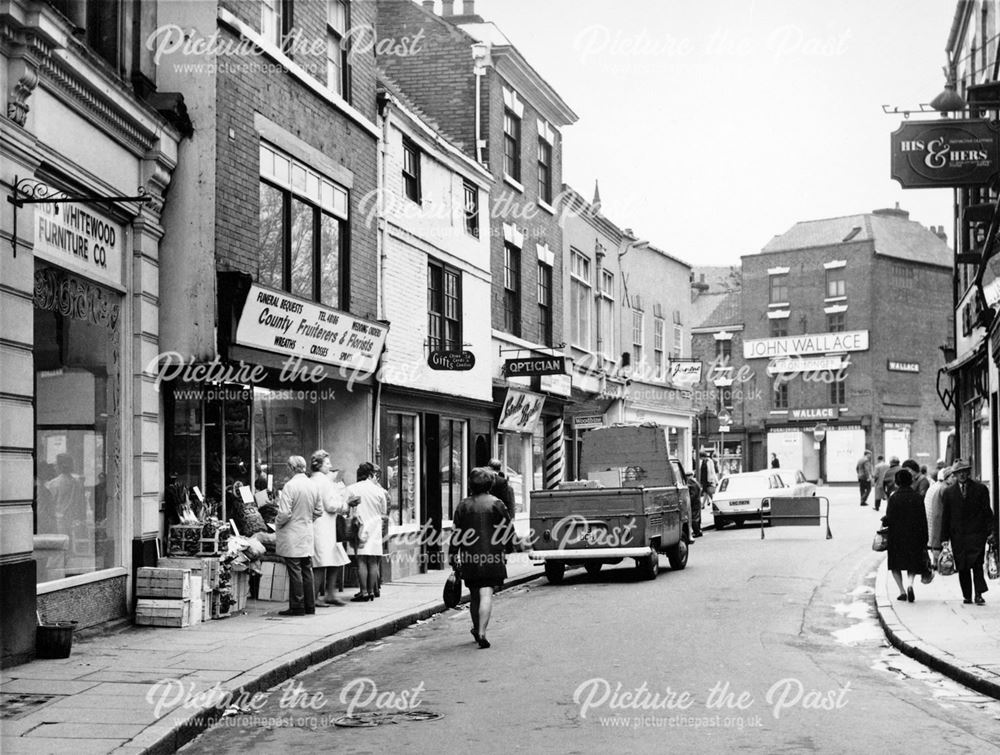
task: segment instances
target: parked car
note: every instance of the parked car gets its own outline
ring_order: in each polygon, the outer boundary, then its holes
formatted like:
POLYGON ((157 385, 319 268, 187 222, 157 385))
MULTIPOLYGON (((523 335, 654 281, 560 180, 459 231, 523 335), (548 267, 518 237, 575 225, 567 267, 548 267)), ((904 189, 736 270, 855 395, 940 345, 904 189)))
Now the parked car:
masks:
POLYGON ((770 471, 776 472, 781 476, 781 480, 788 487, 792 489, 791 495, 797 498, 816 495, 816 483, 807 480, 801 469, 775 469, 770 471))
POLYGON ((740 526, 749 519, 766 519, 770 510, 769 499, 777 496, 794 497, 815 495, 816 486, 806 480, 800 470, 773 468, 766 470, 728 475, 722 478, 712 499, 712 507, 716 529, 720 529, 730 522, 740 526))

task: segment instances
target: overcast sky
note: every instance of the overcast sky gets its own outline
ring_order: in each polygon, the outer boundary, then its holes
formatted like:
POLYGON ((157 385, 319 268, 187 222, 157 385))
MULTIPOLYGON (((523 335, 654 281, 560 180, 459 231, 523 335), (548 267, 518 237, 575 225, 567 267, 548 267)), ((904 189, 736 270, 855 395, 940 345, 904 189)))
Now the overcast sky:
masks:
POLYGON ((579 116, 577 124, 564 128, 564 181, 589 198, 598 179, 605 215, 693 265, 738 264, 741 254, 753 253, 797 221, 861 213, 898 204, 923 225, 944 225, 951 238, 951 189, 903 189, 889 178, 889 135, 902 122, 902 115, 884 115, 882 104, 911 108, 930 101, 943 87, 944 49, 957 3, 949 0, 522 0, 476 0, 476 12, 498 25, 579 116))

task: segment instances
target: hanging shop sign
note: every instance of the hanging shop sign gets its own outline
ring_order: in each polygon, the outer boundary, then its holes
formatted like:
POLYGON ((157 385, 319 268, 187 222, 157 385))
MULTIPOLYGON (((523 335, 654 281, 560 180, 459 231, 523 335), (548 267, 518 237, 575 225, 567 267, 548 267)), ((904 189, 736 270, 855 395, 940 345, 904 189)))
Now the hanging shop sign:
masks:
POLYGON ((532 433, 540 417, 545 397, 542 395, 509 387, 502 407, 497 429, 502 431, 524 433, 532 433))
POLYGON ((671 360, 669 364, 670 368, 670 381, 673 385, 680 386, 691 386, 699 384, 702 378, 702 363, 700 360, 692 361, 681 361, 671 360))
POLYGON ((539 389, 548 393, 568 397, 572 396, 572 376, 567 374, 559 374, 555 375, 544 375, 540 377, 539 384, 539 389))
POLYGON ((560 375, 566 373, 566 362, 564 356, 546 356, 540 357, 517 358, 505 360, 503 367, 503 376, 508 377, 531 377, 547 375, 560 375))
POLYGON ((790 420, 806 420, 829 419, 834 419, 839 416, 839 412, 837 408, 833 407, 820 407, 816 408, 790 409, 790 420))
POLYGON ((124 227, 86 205, 74 203, 42 203, 35 204, 34 243, 34 255, 96 281, 121 289, 124 240, 124 227))
POLYGON ((815 334, 805 334, 798 336, 746 340, 743 345, 744 359, 785 357, 803 354, 816 354, 857 351, 866 351, 869 347, 869 330, 834 332, 815 334))
POLYGON ((458 351, 430 351, 427 363, 430 368, 434 370, 453 371, 467 371, 473 369, 476 363, 475 356, 472 352, 464 350, 458 351))
POLYGON ((989 184, 998 175, 998 130, 989 120, 940 120, 903 123, 891 136, 891 176, 904 188, 934 188, 989 184))
POLYGON ((383 349, 388 329, 384 324, 366 320, 278 291, 252 284, 236 329, 235 343, 241 345, 299 357, 316 362, 364 372, 374 372, 383 349))
POLYGON ((604 426, 604 415, 583 415, 581 416, 574 416, 572 419, 572 424, 575 429, 590 429, 604 426))
POLYGON ((889 371, 913 373, 920 373, 920 367, 919 363, 913 362, 905 362, 893 360, 887 360, 887 370, 889 371))

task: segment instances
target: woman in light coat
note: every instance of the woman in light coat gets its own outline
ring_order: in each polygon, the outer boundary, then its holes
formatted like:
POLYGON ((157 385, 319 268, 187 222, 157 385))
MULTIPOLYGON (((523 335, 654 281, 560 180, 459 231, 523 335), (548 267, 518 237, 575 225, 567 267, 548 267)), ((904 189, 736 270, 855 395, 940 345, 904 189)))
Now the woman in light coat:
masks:
POLYGON ((310 465, 312 471, 311 480, 316 484, 323 512, 314 522, 314 546, 313 565, 316 572, 317 607, 346 605, 337 596, 337 586, 343 567, 350 562, 343 545, 336 540, 336 523, 338 515, 347 516, 349 512, 347 501, 347 487, 340 478, 340 470, 333 470, 328 452, 319 450, 312 454, 310 465))
POLYGON ((361 522, 360 542, 356 543, 355 550, 358 557, 359 593, 351 601, 356 602, 370 601, 379 595, 380 560, 384 553, 382 530, 382 518, 387 515, 388 505, 388 493, 378 482, 379 469, 370 462, 364 462, 357 469, 357 482, 348 487, 349 496, 358 498, 354 514, 361 522))

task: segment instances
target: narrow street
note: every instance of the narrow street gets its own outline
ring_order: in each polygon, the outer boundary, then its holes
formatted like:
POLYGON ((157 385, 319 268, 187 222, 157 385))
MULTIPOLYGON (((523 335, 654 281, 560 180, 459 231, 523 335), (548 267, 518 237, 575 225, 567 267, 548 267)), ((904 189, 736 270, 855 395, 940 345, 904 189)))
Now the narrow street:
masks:
POLYGON ((820 489, 831 495, 833 540, 825 540, 821 527, 769 528, 763 541, 758 527, 709 532, 694 544, 687 570, 671 573, 664 558, 656 582, 640 581, 626 562, 590 577, 581 569, 569 571, 563 585, 551 586, 543 579, 499 595, 489 633, 493 648, 479 651, 469 635, 468 610, 451 611, 317 667, 271 691, 253 716, 231 715, 183 749, 187 752, 370 752, 480 750, 484 751, 661 752, 668 737, 670 749, 698 752, 925 752, 928 741, 944 744, 949 752, 1000 752, 996 736, 1000 705, 937 675, 889 647, 871 609, 873 574, 880 557, 869 549, 877 513, 857 506, 852 488, 820 489), (359 721, 374 713, 395 724, 364 728, 341 726, 349 712, 359 721), (400 713, 410 705, 428 717, 400 713))

